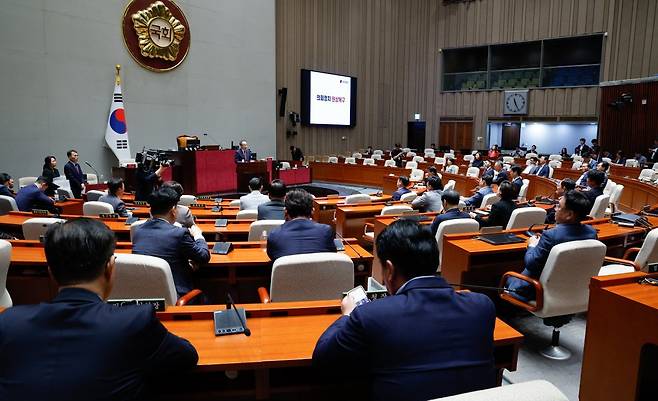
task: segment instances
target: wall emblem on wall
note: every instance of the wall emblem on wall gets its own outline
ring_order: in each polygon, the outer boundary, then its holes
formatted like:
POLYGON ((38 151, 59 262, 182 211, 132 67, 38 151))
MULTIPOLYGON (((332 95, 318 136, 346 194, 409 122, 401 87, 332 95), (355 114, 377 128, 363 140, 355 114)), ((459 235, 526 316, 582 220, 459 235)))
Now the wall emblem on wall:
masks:
POLYGON ((170 0, 160 0, 153 2, 149 0, 133 0, 127 6, 124 13, 122 26, 124 42, 130 54, 137 63, 150 70, 159 72, 172 70, 182 63, 189 51, 190 41, 189 25, 181 9, 170 0))

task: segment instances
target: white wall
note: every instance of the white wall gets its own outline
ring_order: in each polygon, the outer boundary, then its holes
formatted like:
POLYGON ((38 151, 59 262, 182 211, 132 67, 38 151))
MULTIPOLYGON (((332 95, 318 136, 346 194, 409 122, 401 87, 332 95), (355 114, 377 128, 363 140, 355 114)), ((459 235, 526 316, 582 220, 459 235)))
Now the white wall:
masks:
MULTIPOLYGON (((176 70, 165 73, 150 72, 136 64, 125 49, 121 33, 121 21, 127 0, 3 0, 0 10, 0 87, 3 93, 0 103, 2 146, 0 150, 0 170, 16 177, 39 174, 45 155, 53 154, 58 158, 62 174, 66 150, 73 147, 79 151, 81 159, 94 162, 106 176, 117 162, 110 150, 104 147, 104 135, 114 82, 114 64, 122 64, 122 82, 128 130, 133 154, 143 147, 172 148, 176 146, 175 137, 182 133, 211 133, 224 147, 245 137, 260 156, 275 155, 275 17, 274 0, 180 0, 176 2, 186 15, 190 25, 191 45, 187 59, 176 70)), ((215 142, 202 136, 202 144, 215 142)))
MULTIPOLYGON (((538 151, 543 154, 559 154, 562 147, 567 147, 570 154, 579 143, 579 138, 586 138, 588 144, 590 144, 592 139, 597 138, 597 133, 598 125, 587 123, 574 124, 560 123, 522 123, 520 133, 520 146, 530 148, 533 144, 537 146, 538 151)), ((502 144, 502 133, 503 123, 488 123, 489 135, 489 142, 490 146, 494 144, 502 144)))

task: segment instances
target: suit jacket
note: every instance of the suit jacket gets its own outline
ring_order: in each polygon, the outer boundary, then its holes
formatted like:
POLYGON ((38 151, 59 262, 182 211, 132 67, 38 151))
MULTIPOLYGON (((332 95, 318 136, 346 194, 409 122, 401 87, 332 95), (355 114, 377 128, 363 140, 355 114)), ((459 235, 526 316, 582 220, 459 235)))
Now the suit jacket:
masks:
MULTIPOLYGON (((596 231, 592 226, 578 223, 574 224, 559 224, 553 228, 545 231, 542 233, 539 241, 535 247, 529 247, 526 252, 524 259, 525 270, 521 274, 537 279, 540 277, 551 250, 556 245, 566 242, 590 239, 597 239, 597 235, 596 231)), ((521 279, 511 278, 507 281, 506 287, 516 291, 517 292, 510 294, 523 300, 528 300, 535 299, 534 287, 521 279)))
POLYGON ((320 224, 308 219, 299 218, 287 221, 280 227, 270 232, 267 241, 267 254, 273 261, 283 256, 311 253, 324 252, 336 252, 333 229, 329 226, 324 224, 320 224))
POLYGON ((470 215, 468 213, 460 211, 459 208, 454 208, 449 210, 448 210, 443 213, 436 216, 431 224, 431 231, 434 237, 435 236, 439 226, 442 222, 454 219, 470 218, 470 215))
POLYGON ((125 206, 124 202, 116 196, 109 194, 108 195, 104 195, 99 198, 98 201, 110 204, 113 208, 115 213, 122 217, 128 217, 129 213, 125 206))
POLYGON ((0 185, 0 195, 9 196, 13 198, 16 196, 8 187, 4 185, 0 185))
POLYGON ((534 174, 538 176, 547 177, 548 179, 550 172, 550 168, 548 164, 543 165, 537 166, 536 171, 534 174))
POLYGON ((507 172, 505 170, 501 170, 496 176, 494 169, 494 172, 493 177, 495 177, 492 183, 499 184, 506 180, 509 180, 507 172))
POLYGON ((149 196, 153 191, 155 187, 159 180, 159 178, 155 171, 151 171, 149 170, 145 171, 144 168, 139 167, 136 172, 136 185, 135 200, 142 201, 147 201, 149 196))
POLYGON ((329 327, 319 339, 313 354, 314 365, 338 371, 345 371, 351 375, 362 373, 371 381, 371 398, 375 400, 427 400, 495 386, 495 371, 493 361, 493 333, 495 321, 495 308, 491 300, 485 295, 472 292, 455 292, 441 277, 425 276, 409 280, 396 294, 359 306, 348 316, 341 317, 329 327))
POLYGON ((70 187, 73 194, 75 198, 80 198, 82 189, 82 185, 85 181, 80 165, 69 160, 64 167, 65 176, 70 183, 70 187))
POLYGON ((399 201, 402 195, 411 192, 408 188, 404 187, 397 189, 392 195, 392 200, 395 201, 399 201))
POLYGON ((285 220, 285 205, 283 200, 278 200, 277 199, 258 205, 258 220, 285 220))
POLYGON ((48 196, 54 196, 56 191, 60 187, 54 183, 54 178, 60 177, 60 173, 59 173, 58 169, 54 168, 55 169, 43 168, 41 176, 47 179, 48 187, 44 193, 48 196))
POLYGON ((51 302, 34 305, 15 306, 0 314, 0 400, 50 400, 54 401, 113 400, 125 400, 142 399, 146 396, 146 385, 150 381, 163 380, 158 376, 171 374, 194 367, 198 359, 197 352, 189 342, 170 333, 158 320, 152 307, 147 305, 117 307, 106 304, 93 292, 77 288, 64 288, 51 302))
POLYGON ((597 197, 603 194, 603 190, 600 186, 596 188, 590 188, 589 190, 583 191, 581 193, 586 196, 588 200, 590 203, 590 208, 593 207, 595 201, 597 197))
POLYGON ((240 210, 257 210, 259 205, 269 202, 269 197, 263 194, 259 191, 255 190, 246 195, 240 197, 240 210))
POLYGON ((579 145, 575 148, 574 153, 574 154, 582 156, 582 155, 587 153, 591 153, 591 149, 588 145, 584 144, 586 145, 579 145))
POLYGON ((484 227, 501 226, 505 229, 510 219, 512 213, 516 208, 516 204, 512 201, 507 201, 501 199, 501 200, 493 204, 490 212, 488 218, 484 219, 478 215, 476 219, 480 225, 480 227, 484 227))
POLYGON ((480 207, 484 196, 494 192, 490 186, 484 186, 476 191, 472 196, 464 201, 467 207, 468 206, 480 207))
POLYGON ((523 185, 523 179, 520 177, 516 177, 510 182, 513 184, 516 195, 518 196, 523 185))
POLYGON ((443 209, 442 200, 442 191, 438 190, 432 190, 428 191, 425 191, 421 196, 417 197, 413 200, 411 204, 414 209, 417 209, 421 212, 439 212, 443 209))
POLYGON ((39 188, 36 184, 30 184, 20 189, 16 196, 15 200, 18 208, 21 211, 30 211, 34 209, 44 209, 49 211, 52 213, 58 213, 58 209, 55 205, 53 200, 47 196, 39 188))
POLYGON ((484 163, 483 160, 479 159, 481 160, 474 159, 471 164, 471 167, 478 167, 478 168, 482 167, 484 163))
POLYGON ((291 151, 292 160, 295 161, 303 161, 304 159, 304 158, 303 154, 300 148, 295 147, 293 151, 291 151))
POLYGON ((210 259, 210 253, 205 239, 194 240, 187 229, 175 226, 162 219, 154 218, 138 226, 133 237, 132 253, 158 257, 166 260, 169 264, 179 298, 193 289, 192 271, 189 264, 189 260, 199 263, 207 263, 210 259))
POLYGON ((241 150, 243 149, 237 149, 235 153, 234 158, 236 163, 249 162, 251 159, 251 151, 252 150, 248 149, 245 151, 241 150))

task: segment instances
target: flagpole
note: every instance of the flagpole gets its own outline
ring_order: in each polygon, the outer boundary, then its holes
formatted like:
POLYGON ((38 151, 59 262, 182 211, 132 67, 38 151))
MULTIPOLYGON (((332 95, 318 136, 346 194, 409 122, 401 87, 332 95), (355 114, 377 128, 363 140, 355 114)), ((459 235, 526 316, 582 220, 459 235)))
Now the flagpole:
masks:
POLYGON ((115 78, 115 84, 118 85, 121 83, 120 73, 121 65, 119 64, 118 63, 115 67, 116 71, 115 78))

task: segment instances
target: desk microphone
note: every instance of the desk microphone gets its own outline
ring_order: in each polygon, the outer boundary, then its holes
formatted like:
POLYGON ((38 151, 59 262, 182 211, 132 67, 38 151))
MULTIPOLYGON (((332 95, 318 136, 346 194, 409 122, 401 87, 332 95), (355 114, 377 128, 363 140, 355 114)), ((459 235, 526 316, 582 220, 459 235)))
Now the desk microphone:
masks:
POLYGON ((226 306, 227 312, 229 309, 233 309, 244 331, 245 336, 250 336, 251 332, 249 328, 247 327, 245 322, 243 321, 242 316, 238 312, 230 293, 227 292, 227 302, 226 306))
POLYGON ((501 287, 483 286, 479 285, 463 284, 448 283, 450 286, 457 287, 488 290, 503 291, 505 291, 517 293, 517 291, 513 289, 501 287))
POLYGON ((99 181, 100 183, 101 175, 99 173, 89 161, 84 161, 84 163, 92 169, 96 174, 99 181))
POLYGON ((359 252, 353 247, 351 245, 348 241, 344 239, 341 235, 336 232, 335 234, 345 245, 346 243, 348 247, 354 251, 357 256, 361 256, 359 252))
POLYGON ((211 139, 218 145, 220 145, 218 140, 208 133, 203 133, 203 136, 209 137, 211 139))

